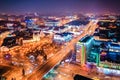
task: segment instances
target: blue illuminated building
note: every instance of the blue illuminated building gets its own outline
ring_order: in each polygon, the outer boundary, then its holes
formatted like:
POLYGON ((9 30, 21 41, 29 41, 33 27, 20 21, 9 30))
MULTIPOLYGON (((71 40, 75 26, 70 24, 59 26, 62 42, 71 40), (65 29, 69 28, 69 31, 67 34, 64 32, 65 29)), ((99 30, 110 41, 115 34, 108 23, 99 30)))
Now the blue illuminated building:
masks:
POLYGON ((93 40, 94 42, 93 37, 94 36, 86 36, 84 37, 80 40, 78 41, 81 43, 83 43, 86 48, 86 54, 88 55, 93 45, 93 40))
POLYGON ((86 26, 84 25, 86 25, 90 22, 88 21, 83 20, 77 19, 79 20, 75 20, 70 22, 64 25, 67 27, 73 31, 76 30, 84 29, 82 28, 86 26))
POLYGON ((87 62, 93 63, 97 63, 95 64, 99 66, 100 60, 100 51, 98 49, 94 48, 92 48, 92 49, 87 57, 87 62))
POLYGON ((120 52, 120 45, 119 44, 109 43, 108 42, 109 51, 114 52, 120 52))
POLYGON ((57 42, 62 43, 70 41, 73 37, 73 34, 71 33, 66 32, 62 33, 56 33, 54 36, 54 41, 57 42))
POLYGON ((85 65, 87 61, 88 56, 90 53, 91 49, 93 45, 93 41, 94 41, 92 36, 88 36, 88 35, 82 38, 82 39, 77 42, 76 47, 76 61, 79 62, 80 60, 81 65, 85 65))
POLYGON ((27 27, 29 28, 33 28, 34 24, 34 20, 32 20, 32 17, 25 17, 25 22, 27 27))
POLYGON ((108 44, 109 50, 107 54, 107 58, 109 62, 120 63, 120 45, 119 44, 109 43, 108 44))
POLYGON ((93 49, 94 50, 91 50, 90 54, 88 56, 88 62, 93 62, 97 64, 97 66, 101 66, 107 68, 116 69, 120 69, 119 65, 120 67, 120 45, 115 43, 109 42, 101 41, 101 44, 100 42, 95 40, 93 46, 94 44, 93 49), (98 42, 99 46, 97 44, 98 42), (95 59, 97 60, 94 60, 95 59))
POLYGON ((107 53, 107 58, 109 62, 118 63, 120 63, 120 53, 114 52, 111 52, 107 53))

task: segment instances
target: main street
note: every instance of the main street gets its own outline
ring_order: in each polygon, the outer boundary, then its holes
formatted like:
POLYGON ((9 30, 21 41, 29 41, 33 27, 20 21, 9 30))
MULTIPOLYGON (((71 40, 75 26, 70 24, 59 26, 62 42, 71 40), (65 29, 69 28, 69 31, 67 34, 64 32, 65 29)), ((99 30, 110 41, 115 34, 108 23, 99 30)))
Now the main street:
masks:
MULTIPOLYGON (((45 74, 49 72, 54 66, 60 62, 61 62, 62 59, 63 61, 64 56, 65 58, 67 54, 68 55, 71 50, 74 50, 74 46, 78 40, 79 40, 83 37, 89 33, 86 32, 89 32, 89 29, 85 29, 88 31, 84 31, 81 35, 76 38, 72 39, 71 41, 66 44, 68 45, 66 45, 58 52, 53 56, 46 61, 42 66, 40 66, 30 75, 22 78, 22 80, 41 80, 45 74)), ((87 25, 87 27, 91 27, 94 25, 90 22, 91 23, 87 25)), ((91 32, 94 32, 95 28, 94 30, 93 28, 91 32)))

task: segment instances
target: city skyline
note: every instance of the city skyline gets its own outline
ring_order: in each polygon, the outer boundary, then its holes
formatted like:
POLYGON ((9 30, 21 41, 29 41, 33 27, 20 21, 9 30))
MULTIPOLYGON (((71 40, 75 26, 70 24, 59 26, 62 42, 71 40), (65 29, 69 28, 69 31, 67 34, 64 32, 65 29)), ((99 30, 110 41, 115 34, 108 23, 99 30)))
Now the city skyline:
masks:
POLYGON ((63 14, 80 13, 94 13, 98 14, 103 13, 107 13, 111 12, 115 13, 119 13, 120 11, 118 8, 120 4, 120 1, 116 0, 91 0, 93 1, 87 0, 68 0, 70 1, 64 0, 59 0, 61 1, 57 0, 1 0, 0 3, 1 7, 0 8, 0 13, 18 14, 32 13, 36 12, 42 14, 50 14, 54 15, 59 14, 63 14))
POLYGON ((0 80, 74 80, 79 80, 79 78, 83 80, 106 80, 104 79, 113 80, 120 80, 120 14, 118 9, 120 4, 119 1, 114 0, 0 0, 0 80))

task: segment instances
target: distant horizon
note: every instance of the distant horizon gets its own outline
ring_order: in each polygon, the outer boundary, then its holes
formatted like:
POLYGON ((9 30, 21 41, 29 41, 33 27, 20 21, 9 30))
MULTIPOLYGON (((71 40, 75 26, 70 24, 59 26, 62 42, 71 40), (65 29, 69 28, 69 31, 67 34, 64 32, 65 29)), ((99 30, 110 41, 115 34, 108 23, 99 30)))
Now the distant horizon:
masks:
POLYGON ((50 16, 48 15, 53 16, 65 16, 69 15, 67 16, 72 15, 76 15, 83 14, 81 15, 89 14, 100 15, 111 14, 115 14, 120 15, 120 13, 119 13, 115 12, 117 13, 113 12, 109 12, 99 13, 85 12, 81 12, 69 13, 60 13, 62 14, 56 13, 42 13, 36 12, 22 13, 17 13, 19 14, 15 13, 9 13, 5 12, 7 13, 3 12, 0 12, 0 15, 28 15, 32 14, 43 15, 50 16))
POLYGON ((0 0, 0 13, 15 14, 21 15, 20 14, 32 13, 36 12, 42 14, 50 14, 54 15, 58 14, 59 15, 64 14, 81 13, 89 13, 100 14, 112 12, 113 13, 120 13, 120 9, 118 9, 120 5, 120 1, 118 0, 68 0, 70 1, 66 0, 0 0))

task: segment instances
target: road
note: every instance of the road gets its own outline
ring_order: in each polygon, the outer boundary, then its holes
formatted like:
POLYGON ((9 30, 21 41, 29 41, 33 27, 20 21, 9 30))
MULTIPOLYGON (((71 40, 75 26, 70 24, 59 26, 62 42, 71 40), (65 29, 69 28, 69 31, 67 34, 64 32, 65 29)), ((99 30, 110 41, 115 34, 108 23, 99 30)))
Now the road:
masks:
MULTIPOLYGON (((22 69, 24 68, 26 71, 26 75, 29 71, 27 70, 32 69, 35 67, 27 58, 26 60, 26 56, 25 56, 27 52, 35 49, 37 45, 38 46, 41 47, 43 44, 47 42, 47 43, 51 41, 46 40, 48 39, 44 39, 38 42, 36 42, 26 43, 21 46, 17 46, 10 48, 9 52, 6 53, 10 53, 12 56, 12 60, 10 62, 12 61, 12 63, 13 61, 15 66, 13 66, 9 64, 7 64, 9 61, 2 59, 1 58, 1 63, 0 64, 2 64, 3 66, 3 64, 8 66, 12 66, 13 68, 4 74, 3 75, 7 77, 7 80, 11 80, 13 77, 17 79, 15 80, 20 80, 22 77, 22 69), (21 54, 17 56, 16 57, 17 54, 21 54), (21 65, 22 64, 24 65, 21 65), (17 74, 18 73, 20 74, 17 74)), ((43 63, 39 62, 39 66, 40 65, 43 63)))
MULTIPOLYGON (((76 38, 73 39, 69 42, 68 42, 66 46, 65 46, 58 52, 52 57, 47 60, 43 65, 38 67, 30 76, 23 77, 22 80, 41 80, 45 74, 49 72, 58 62, 62 62, 61 61, 65 56, 66 58, 66 54, 67 56, 69 52, 74 49, 74 45, 77 44, 75 43, 79 41, 77 40, 79 40, 83 37, 89 33, 86 32, 89 32, 89 29, 85 29, 88 31, 84 31, 81 35, 76 38)), ((91 27, 92 27, 93 24, 91 23, 86 26, 91 27)), ((91 30, 94 30, 90 32, 92 32, 95 30, 93 29, 91 30)))
MULTIPOLYGON (((84 32, 79 36, 75 38, 71 41, 67 43, 68 44, 61 49, 61 50, 51 57, 43 64, 38 66, 33 72, 33 73, 30 74, 23 77, 21 74, 22 74, 22 70, 21 72, 22 68, 20 67, 13 68, 15 69, 11 71, 7 73, 6 72, 6 76, 9 78, 6 80, 11 80, 12 77, 16 77, 16 80, 38 80, 42 79, 43 76, 52 68, 65 57, 66 57, 71 50, 74 49, 74 46, 76 42, 87 34, 90 34, 88 33, 93 24, 91 21, 90 24, 88 24, 84 32), (15 73, 20 73, 18 74, 15 73)), ((10 49, 9 53, 13 55, 15 55, 17 53, 23 53, 21 54, 20 55, 24 61, 24 57, 27 51, 32 50, 34 48, 36 47, 34 46, 40 45, 41 41, 39 44, 35 42, 35 44, 33 41, 32 43, 28 43, 23 45, 24 46, 18 46, 10 49)), ((46 40, 42 41, 42 42, 46 42, 46 40)), ((94 33, 94 30, 93 31, 94 33)))

